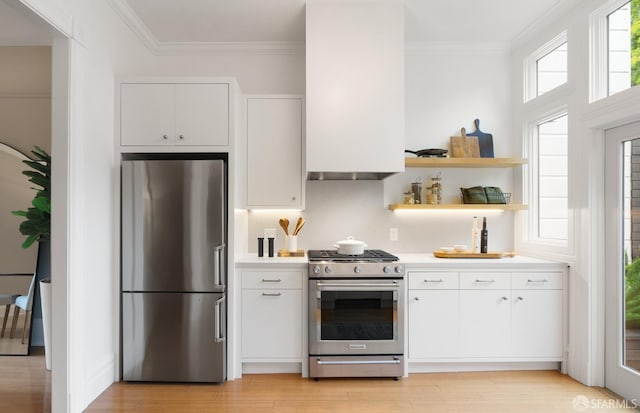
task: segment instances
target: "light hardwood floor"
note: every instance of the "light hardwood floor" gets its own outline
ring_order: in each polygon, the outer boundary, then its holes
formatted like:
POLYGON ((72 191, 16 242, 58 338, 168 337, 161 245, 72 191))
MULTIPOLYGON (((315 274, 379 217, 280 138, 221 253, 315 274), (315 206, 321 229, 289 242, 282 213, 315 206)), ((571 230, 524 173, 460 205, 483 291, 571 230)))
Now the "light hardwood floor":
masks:
MULTIPOLYGON (((398 381, 387 379, 324 379, 317 382, 292 374, 270 375, 246 375, 241 379, 219 385, 115 383, 87 408, 86 413, 124 412, 147 413, 204 413, 208 412, 257 413, 265 412, 336 413, 429 412, 448 413, 514 413, 527 412, 546 413, 587 411, 612 413, 634 411, 622 407, 612 394, 603 389, 587 387, 556 371, 519 371, 503 372, 424 374, 412 374, 409 378, 398 381), (586 401, 591 404, 588 410, 574 409, 574 401, 586 401), (593 409, 596 404, 604 408, 593 409)), ((44 369, 44 355, 25 357, 0 357, 0 412, 50 413, 50 374, 44 369)))

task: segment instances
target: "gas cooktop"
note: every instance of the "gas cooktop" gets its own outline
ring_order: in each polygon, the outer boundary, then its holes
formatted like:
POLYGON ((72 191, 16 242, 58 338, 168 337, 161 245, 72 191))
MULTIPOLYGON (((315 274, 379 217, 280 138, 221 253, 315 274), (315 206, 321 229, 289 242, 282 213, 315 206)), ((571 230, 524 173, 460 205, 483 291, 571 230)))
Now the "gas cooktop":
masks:
POLYGON ((309 250, 307 253, 309 261, 315 262, 316 261, 341 262, 394 262, 399 260, 397 256, 393 255, 382 250, 365 250, 363 254, 353 255, 348 255, 340 254, 335 250, 309 250))

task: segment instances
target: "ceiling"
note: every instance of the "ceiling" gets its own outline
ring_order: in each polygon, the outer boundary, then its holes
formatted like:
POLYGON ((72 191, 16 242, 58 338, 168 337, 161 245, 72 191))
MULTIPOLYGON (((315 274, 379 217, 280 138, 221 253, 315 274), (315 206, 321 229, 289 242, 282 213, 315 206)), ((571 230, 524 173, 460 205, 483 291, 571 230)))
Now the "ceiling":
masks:
MULTIPOLYGON (((280 43, 304 43, 305 0, 106 0, 149 45, 160 47, 164 44, 169 44, 280 43)), ((580 0, 405 0, 405 38, 407 43, 436 42, 509 42, 534 23, 544 19, 552 12, 577 4, 580 0)), ((15 1, 0 0, 0 45, 18 45, 51 44, 51 33, 42 24, 15 7, 15 1)))
MULTIPOLYGON (((108 0, 112 3, 125 4, 146 28, 148 33, 154 37, 153 42, 159 43, 274 42, 304 42, 305 0, 108 0)), ((407 43, 418 42, 466 41, 481 42, 509 42, 531 24, 544 16, 549 10, 578 1, 572 0, 405 0, 405 38, 407 43)))
POLYGON ((17 7, 13 4, 9 4, 4 0, 0 0, 0 45, 13 46, 50 45, 52 37, 52 32, 48 25, 31 13, 17 7))

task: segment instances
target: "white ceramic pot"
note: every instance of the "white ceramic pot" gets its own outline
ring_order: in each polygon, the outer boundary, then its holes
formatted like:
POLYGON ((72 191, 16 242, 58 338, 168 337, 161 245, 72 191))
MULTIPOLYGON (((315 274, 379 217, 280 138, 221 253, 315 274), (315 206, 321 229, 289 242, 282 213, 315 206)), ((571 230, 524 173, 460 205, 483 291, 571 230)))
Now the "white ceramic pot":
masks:
POLYGON ((338 254, 349 255, 360 255, 364 253, 364 250, 367 246, 367 244, 361 241, 355 240, 352 236, 348 236, 346 240, 339 241, 333 246, 338 249, 338 254))

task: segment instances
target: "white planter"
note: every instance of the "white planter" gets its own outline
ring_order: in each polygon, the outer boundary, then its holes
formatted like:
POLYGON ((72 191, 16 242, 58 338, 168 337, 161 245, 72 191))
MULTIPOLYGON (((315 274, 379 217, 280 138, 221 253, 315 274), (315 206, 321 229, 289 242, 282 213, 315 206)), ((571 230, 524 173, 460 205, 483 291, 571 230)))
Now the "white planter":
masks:
POLYGON ((43 331, 45 352, 46 370, 51 370, 51 304, 51 283, 49 280, 40 281, 40 293, 42 312, 43 331))

